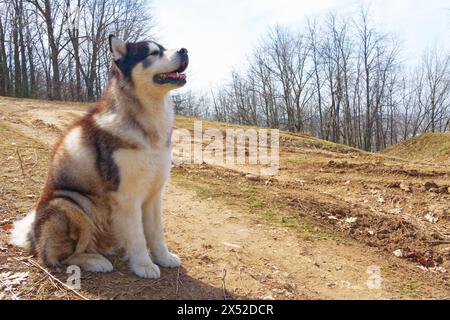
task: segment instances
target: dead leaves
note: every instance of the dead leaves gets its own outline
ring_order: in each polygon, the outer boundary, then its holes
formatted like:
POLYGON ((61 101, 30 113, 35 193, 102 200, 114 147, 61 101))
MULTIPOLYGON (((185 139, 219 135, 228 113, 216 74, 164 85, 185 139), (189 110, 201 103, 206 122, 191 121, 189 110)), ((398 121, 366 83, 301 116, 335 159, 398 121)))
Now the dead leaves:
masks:
POLYGON ((394 256, 407 259, 413 262, 417 262, 422 266, 427 268, 436 267, 432 254, 428 253, 423 254, 419 252, 413 251, 407 249, 403 250, 402 249, 398 249, 394 251, 393 252, 394 256))
POLYGON ((9 293, 9 294, 13 300, 20 300, 14 292, 13 289, 18 286, 23 282, 27 280, 29 272, 20 272, 14 273, 10 271, 6 271, 8 272, 4 272, 0 273, 0 290, 4 290, 4 291, 9 293))
POLYGON ((449 187, 446 185, 442 185, 440 186, 433 181, 429 181, 424 184, 424 190, 438 194, 448 194, 449 192, 449 187))
POLYGON ((12 230, 14 227, 12 224, 5 224, 0 226, 1 230, 6 231, 12 230))
POLYGON ((14 227, 10 220, 3 220, 1 221, 0 222, 0 231, 8 231, 13 229, 14 227))
POLYGON ((19 285, 23 282, 28 278, 29 272, 20 272, 14 273, 10 271, 6 271, 8 272, 4 272, 0 273, 0 288, 4 289, 4 287, 9 287, 13 288, 19 285))
MULTIPOLYGON (((449 189, 450 187, 447 185, 443 185, 439 186, 438 184, 433 181, 427 181, 422 185, 418 185, 418 190, 422 189, 421 190, 430 192, 438 194, 448 194, 450 193, 449 189)), ((403 181, 395 181, 397 182, 392 182, 385 185, 388 188, 395 188, 400 189, 406 192, 411 193, 413 192, 413 187, 412 183, 408 183, 403 181)))

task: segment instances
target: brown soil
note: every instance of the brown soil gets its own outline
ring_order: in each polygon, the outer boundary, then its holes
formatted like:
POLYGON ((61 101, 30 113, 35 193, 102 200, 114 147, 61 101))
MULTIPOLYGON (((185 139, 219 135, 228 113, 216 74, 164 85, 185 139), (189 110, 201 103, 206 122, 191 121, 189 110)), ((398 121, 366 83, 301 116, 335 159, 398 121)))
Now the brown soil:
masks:
MULTIPOLYGON (((174 270, 164 269, 159 280, 140 279, 131 274, 119 257, 112 258, 115 270, 108 274, 83 273, 80 294, 90 299, 263 299, 363 299, 450 298, 450 284, 449 270, 450 244, 450 198, 448 191, 450 168, 431 164, 412 164, 406 161, 368 153, 299 136, 286 134, 281 141, 281 169, 278 176, 272 179, 248 179, 247 172, 258 172, 254 167, 225 168, 206 165, 184 165, 175 167, 165 197, 165 226, 169 247, 182 258, 182 267, 174 270), (370 266, 381 268, 382 283, 380 289, 369 289, 366 284, 370 266), (394 257, 393 250, 402 249, 403 258, 394 257), (425 218, 426 214, 437 219, 434 223, 425 218)), ((46 176, 50 147, 70 123, 85 112, 86 106, 79 104, 48 103, 40 101, 0 98, 0 226, 6 226, 27 212, 35 202, 46 176)), ((7 243, 8 231, 0 229, 0 272, 29 272, 26 280, 12 290, 21 299, 79 299, 77 295, 58 284, 41 270, 31 264, 23 252, 7 243)), ((68 275, 62 269, 49 271, 64 283, 68 275)), ((189 128, 192 118, 177 118, 177 126, 189 128)), ((12 293, 0 289, 0 299, 12 299, 12 293)))

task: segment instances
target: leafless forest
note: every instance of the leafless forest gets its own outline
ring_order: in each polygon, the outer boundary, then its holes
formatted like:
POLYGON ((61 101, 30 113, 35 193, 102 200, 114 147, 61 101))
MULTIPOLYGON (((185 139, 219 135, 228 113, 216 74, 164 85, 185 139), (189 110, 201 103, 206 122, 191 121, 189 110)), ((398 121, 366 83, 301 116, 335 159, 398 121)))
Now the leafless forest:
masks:
POLYGON ((395 34, 384 33, 377 29, 368 11, 362 10, 351 16, 341 16, 330 14, 320 19, 308 20, 305 27, 298 32, 282 26, 276 26, 264 37, 249 59, 247 70, 232 71, 228 84, 210 92, 210 100, 205 101, 203 97, 194 98, 191 92, 179 99, 180 108, 188 114, 198 115, 205 110, 204 105, 210 105, 210 116, 221 121, 286 129, 292 132, 306 132, 324 139, 372 151, 378 151, 390 145, 425 132, 444 132, 450 130, 450 52, 441 51, 438 44, 432 46, 417 57, 411 57, 420 62, 415 66, 401 58, 402 47, 395 34))
POLYGON ((0 2, 0 95, 58 100, 93 101, 99 97, 107 80, 110 61, 106 39, 109 33, 113 33, 120 37, 132 41, 148 36, 153 22, 145 0, 6 0, 0 2))
MULTIPOLYGON (((282 26, 274 26, 261 39, 249 59, 245 70, 231 71, 228 82, 216 88, 204 88, 203 92, 185 91, 174 96, 176 113, 216 119, 220 121, 285 129, 292 132, 305 132, 324 139, 368 150, 375 151, 424 132, 444 132, 450 130, 450 53, 439 48, 439 43, 429 46, 426 51, 411 59, 419 62, 414 66, 403 58, 403 46, 397 35, 382 31, 373 20, 369 10, 362 9, 351 15, 342 16, 330 14, 309 19, 299 31, 282 26)), ((149 37, 153 23, 151 8, 145 0, 77 0, 8 0, 0 2, 0 95, 60 100, 93 101, 99 97, 107 80, 110 62, 105 39, 110 32, 130 41, 149 37)))

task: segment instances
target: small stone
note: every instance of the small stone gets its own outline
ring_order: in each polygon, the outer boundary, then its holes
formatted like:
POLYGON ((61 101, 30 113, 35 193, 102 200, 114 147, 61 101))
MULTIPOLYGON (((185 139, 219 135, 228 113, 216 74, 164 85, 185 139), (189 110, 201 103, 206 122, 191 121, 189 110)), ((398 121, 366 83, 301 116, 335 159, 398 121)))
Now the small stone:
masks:
POLYGON ((406 192, 412 192, 412 189, 410 185, 406 183, 402 182, 401 182, 399 186, 400 188, 401 189, 406 192))
POLYGON ((351 218, 346 218, 345 221, 346 222, 350 224, 355 222, 357 221, 357 217, 349 217, 351 218))
POLYGON ((434 182, 431 182, 429 181, 425 183, 424 186, 425 190, 436 189, 440 187, 434 182))
POLYGON ((247 180, 252 181, 258 181, 260 180, 259 177, 251 174, 247 174, 245 177, 247 180))
POLYGON ((435 223, 438 221, 438 217, 435 217, 433 214, 429 213, 425 215, 424 218, 426 220, 429 222, 434 224, 435 223))
POLYGON ((386 187, 391 188, 400 188, 401 182, 391 182, 393 183, 388 183, 386 186, 386 187))
POLYGON ((239 249, 243 248, 239 245, 227 242, 223 242, 223 246, 224 245, 231 248, 235 249, 239 249))
POLYGON ((403 257, 403 253, 401 249, 398 249, 394 251, 393 254, 397 257, 403 257))

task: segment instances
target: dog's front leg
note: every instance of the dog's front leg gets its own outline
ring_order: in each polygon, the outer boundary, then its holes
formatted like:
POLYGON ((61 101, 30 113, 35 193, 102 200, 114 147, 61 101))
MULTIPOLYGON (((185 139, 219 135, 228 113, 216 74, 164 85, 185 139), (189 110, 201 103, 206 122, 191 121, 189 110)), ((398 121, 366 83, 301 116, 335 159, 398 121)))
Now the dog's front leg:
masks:
POLYGON ((115 233, 118 237, 121 244, 125 250, 129 263, 130 268, 137 276, 145 278, 160 278, 160 271, 158 266, 152 262, 148 253, 144 230, 142 221, 143 221, 141 204, 126 200, 128 201, 118 201, 118 205, 113 209, 116 211, 113 215, 114 219, 114 223, 115 233))
POLYGON ((170 253, 164 239, 163 223, 162 200, 162 191, 145 201, 143 206, 145 235, 151 251, 153 261, 161 266, 173 268, 180 266, 180 259, 177 255, 170 253))

